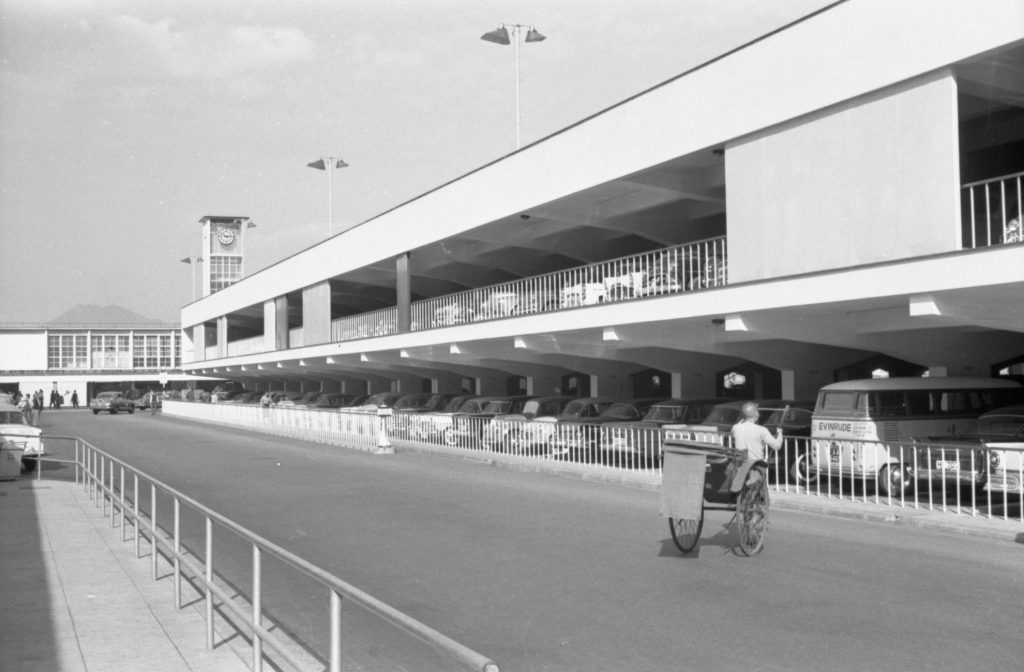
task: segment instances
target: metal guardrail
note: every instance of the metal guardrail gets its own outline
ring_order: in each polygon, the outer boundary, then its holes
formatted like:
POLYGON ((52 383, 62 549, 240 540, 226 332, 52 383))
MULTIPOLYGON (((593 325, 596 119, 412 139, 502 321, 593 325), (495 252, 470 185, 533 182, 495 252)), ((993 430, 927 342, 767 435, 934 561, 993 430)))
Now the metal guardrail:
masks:
MULTIPOLYGON (((533 420, 512 420, 459 414, 398 412, 381 417, 376 409, 306 409, 282 407, 266 409, 251 405, 164 402, 169 415, 235 426, 297 439, 378 452, 391 450, 391 441, 432 446, 463 453, 558 463, 558 468, 613 473, 631 472, 648 477, 660 476, 662 443, 674 439, 672 429, 533 420)), ((817 497, 854 499, 878 504, 1024 522, 1024 443, 1019 448, 999 446, 1015 459, 996 467, 990 457, 992 450, 982 446, 933 442, 899 443, 843 440, 856 452, 884 449, 894 463, 902 465, 907 487, 879 488, 880 461, 875 470, 843 471, 834 466, 827 446, 818 446, 811 438, 786 436, 782 449, 770 460, 769 483, 775 490, 817 497), (817 450, 831 458, 818 461, 817 450)), ((674 437, 729 445, 731 435, 712 430, 690 429, 674 437)))
MULTIPOLYGON (((429 646, 463 669, 485 672, 498 672, 498 665, 489 659, 214 511, 157 479, 129 465, 78 437, 48 436, 50 440, 75 441, 75 479, 102 508, 104 517, 109 513, 112 528, 119 521, 122 542, 126 542, 128 523, 134 530, 135 558, 142 558, 142 541, 149 541, 152 579, 158 579, 158 559, 163 555, 173 566, 175 608, 180 609, 183 578, 201 587, 205 607, 206 647, 214 648, 214 609, 225 609, 231 613, 231 625, 249 638, 252 650, 252 670, 260 672, 266 660, 264 644, 278 657, 270 664, 278 670, 282 661, 298 670, 309 669, 308 661, 299 657, 265 616, 262 601, 264 585, 263 560, 265 556, 274 558, 319 585, 328 597, 329 650, 325 656, 330 672, 341 671, 342 603, 347 600, 429 646), (234 583, 228 591, 225 580, 215 572, 214 526, 242 540, 251 547, 251 595, 245 596, 234 583), (202 517, 205 533, 203 550, 184 550, 181 528, 182 506, 202 517), (171 500, 173 519, 171 531, 161 529, 157 523, 158 495, 171 500), (148 484, 148 512, 139 509, 148 484)), ((37 463, 36 478, 42 478, 42 461, 69 462, 45 457, 37 463)))
POLYGON ((720 236, 696 242, 665 248, 491 286, 412 303, 412 329, 416 331, 481 321, 556 311, 619 301, 650 297, 727 285, 726 236, 720 236))
POLYGON ((1022 216, 1024 212, 1024 194, 1022 190, 1023 172, 1013 174, 967 184, 961 188, 961 197, 963 237, 963 246, 968 249, 1008 243, 1024 242, 1024 230, 1022 216))

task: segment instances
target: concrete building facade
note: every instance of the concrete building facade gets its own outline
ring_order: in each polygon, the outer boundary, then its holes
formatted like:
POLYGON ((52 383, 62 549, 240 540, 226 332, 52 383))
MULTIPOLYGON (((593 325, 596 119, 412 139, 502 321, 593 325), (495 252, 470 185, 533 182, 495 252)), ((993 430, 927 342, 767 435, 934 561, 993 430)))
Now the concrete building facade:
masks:
POLYGON ((182 312, 186 372, 235 379, 249 387, 360 392, 470 389, 480 393, 572 391, 621 397, 653 391, 670 396, 712 396, 739 380, 746 396, 810 397, 824 384, 881 370, 938 375, 1020 375, 1024 358, 1024 250, 1020 233, 1024 140, 1024 8, 1019 1, 908 0, 897 4, 850 0, 833 5, 516 151, 188 305, 182 312))

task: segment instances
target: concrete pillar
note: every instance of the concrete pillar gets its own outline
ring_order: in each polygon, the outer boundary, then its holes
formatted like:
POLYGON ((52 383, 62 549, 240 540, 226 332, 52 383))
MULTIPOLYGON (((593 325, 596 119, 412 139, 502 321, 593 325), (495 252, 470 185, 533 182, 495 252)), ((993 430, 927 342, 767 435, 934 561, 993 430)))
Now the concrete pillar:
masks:
POLYGON ((670 372, 671 380, 671 391, 670 393, 673 398, 683 398, 684 396, 682 381, 682 372, 670 372))
POLYGON ((590 375, 590 395, 595 397, 600 396, 599 377, 598 375, 590 375))
POLYGON ((263 351, 268 352, 275 350, 276 344, 276 320, 277 316, 275 302, 274 300, 266 300, 263 305, 263 351))
POLYGON ((795 371, 783 369, 780 371, 781 375, 781 398, 791 400, 796 398, 795 371))
POLYGON ((286 350, 290 347, 289 339, 288 316, 288 301, 287 296, 281 296, 274 299, 275 318, 274 349, 279 351, 286 350))
POLYGON ((327 343, 331 342, 331 293, 329 281, 326 280, 303 289, 303 301, 302 305, 303 321, 303 345, 307 346, 327 343))
MULTIPOLYGON (((193 361, 204 361, 206 358, 206 332, 205 323, 201 323, 192 327, 193 337, 193 361)), ((91 349, 90 354, 91 357, 91 349)))
POLYGON ((410 254, 406 253, 396 257, 396 295, 397 317, 397 333, 408 333, 411 329, 411 281, 409 267, 410 254))
POLYGON ((944 366, 929 366, 928 373, 930 377, 944 377, 948 376, 948 367, 944 366))
POLYGON ((225 315, 217 318, 216 329, 217 327, 217 345, 218 357, 223 358, 228 357, 228 317, 225 315))

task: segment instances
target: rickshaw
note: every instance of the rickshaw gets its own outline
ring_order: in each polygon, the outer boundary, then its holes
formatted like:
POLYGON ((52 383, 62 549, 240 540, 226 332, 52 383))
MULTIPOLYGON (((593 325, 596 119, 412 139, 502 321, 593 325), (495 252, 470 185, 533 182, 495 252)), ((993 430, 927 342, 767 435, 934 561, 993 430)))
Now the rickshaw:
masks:
POLYGON ((767 463, 763 461, 745 462, 746 453, 727 446, 673 438, 669 434, 663 447, 663 479, 661 495, 661 514, 668 518, 673 542, 682 553, 687 554, 695 549, 700 539, 706 509, 735 511, 734 519, 737 529, 740 549, 744 555, 750 556, 762 551, 768 526, 769 502, 767 463), (738 472, 742 485, 737 493, 732 490, 733 475, 738 472))

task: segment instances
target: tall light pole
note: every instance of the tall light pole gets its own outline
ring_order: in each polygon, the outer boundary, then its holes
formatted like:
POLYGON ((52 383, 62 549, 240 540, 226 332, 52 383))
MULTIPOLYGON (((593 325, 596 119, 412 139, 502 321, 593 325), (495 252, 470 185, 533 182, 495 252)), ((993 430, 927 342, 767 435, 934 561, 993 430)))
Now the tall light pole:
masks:
POLYGON ((340 157, 323 157, 306 165, 309 167, 320 170, 326 170, 328 179, 329 209, 329 236, 333 237, 333 182, 332 175, 333 169, 348 167, 349 164, 345 163, 340 157))
POLYGON ((514 44, 515 72, 516 136, 516 149, 518 150, 521 146, 520 73, 520 43, 519 36, 522 29, 528 28, 524 41, 528 43, 544 41, 546 37, 540 33, 531 25, 501 23, 498 29, 483 34, 480 39, 501 45, 514 44))
POLYGON ((196 268, 199 263, 203 262, 203 257, 193 257, 189 256, 180 260, 183 263, 190 264, 190 272, 192 276, 192 297, 193 303, 196 299, 196 268))

